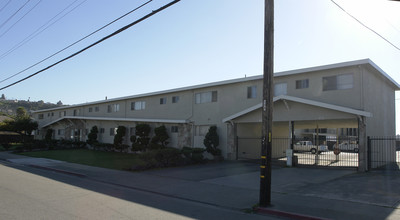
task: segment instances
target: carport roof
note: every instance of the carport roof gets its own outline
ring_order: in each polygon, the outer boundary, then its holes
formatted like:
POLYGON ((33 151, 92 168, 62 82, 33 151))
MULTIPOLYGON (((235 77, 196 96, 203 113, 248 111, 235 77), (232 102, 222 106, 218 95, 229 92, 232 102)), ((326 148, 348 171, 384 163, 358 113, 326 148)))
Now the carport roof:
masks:
POLYGON ((86 120, 90 120, 109 121, 113 121, 132 122, 147 122, 152 123, 150 122, 159 123, 173 123, 180 124, 189 122, 186 120, 157 119, 134 118, 113 118, 95 117, 91 117, 71 116, 66 116, 64 117, 63 117, 51 122, 44 125, 41 127, 46 127, 63 120, 66 119, 71 119, 86 120))
MULTIPOLYGON (((309 105, 328 109, 337 111, 351 114, 356 115, 368 117, 372 117, 372 113, 364 111, 354 109, 341 106, 329 104, 317 101, 290 96, 285 95, 281 95, 273 98, 273 102, 275 102, 281 100, 291 101, 295 102, 309 105)), ((223 119, 223 123, 230 121, 260 108, 262 107, 262 103, 256 105, 237 113, 227 117, 223 119)))

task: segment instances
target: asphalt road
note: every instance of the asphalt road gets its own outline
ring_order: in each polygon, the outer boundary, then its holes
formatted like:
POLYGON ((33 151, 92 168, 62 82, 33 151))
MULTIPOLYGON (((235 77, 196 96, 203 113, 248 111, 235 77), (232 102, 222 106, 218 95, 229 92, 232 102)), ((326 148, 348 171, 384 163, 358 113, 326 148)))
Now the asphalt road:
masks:
POLYGON ((273 217, 257 215, 196 202, 123 187, 100 182, 85 178, 63 174, 46 170, 42 170, 29 167, 18 164, 13 164, 5 162, 0 162, 0 219, 279 219, 273 217))

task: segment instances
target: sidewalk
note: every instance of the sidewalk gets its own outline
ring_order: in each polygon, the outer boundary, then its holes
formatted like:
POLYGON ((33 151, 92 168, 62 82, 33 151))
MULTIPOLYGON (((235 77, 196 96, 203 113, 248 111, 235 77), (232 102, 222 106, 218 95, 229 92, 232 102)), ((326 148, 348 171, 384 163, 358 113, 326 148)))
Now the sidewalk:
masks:
MULTIPOLYGON (((396 172, 392 173, 382 172, 358 173, 352 170, 314 169, 310 168, 277 168, 272 169, 272 186, 271 207, 259 209, 259 213, 274 214, 299 219, 303 216, 316 217, 330 219, 400 219, 400 173, 396 172)), ((79 174, 83 178, 88 178, 93 180, 181 199, 236 210, 248 210, 257 204, 259 196, 259 168, 257 164, 227 161, 222 163, 218 163, 140 172, 134 172, 120 171, 69 163, 39 158, 32 158, 0 152, 0 159, 29 166, 36 166, 36 168, 49 169, 67 174, 79 174)))

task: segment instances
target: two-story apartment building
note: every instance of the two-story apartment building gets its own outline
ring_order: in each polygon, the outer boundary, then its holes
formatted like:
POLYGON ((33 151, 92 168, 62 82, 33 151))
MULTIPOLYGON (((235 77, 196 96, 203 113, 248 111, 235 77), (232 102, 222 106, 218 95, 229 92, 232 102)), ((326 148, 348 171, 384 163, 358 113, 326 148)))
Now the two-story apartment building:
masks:
MULTIPOLYGON (((234 159, 237 152, 237 137, 261 137, 262 76, 249 77, 143 94, 50 109, 33 112, 33 118, 39 122, 39 131, 35 138, 44 138, 45 130, 50 128, 55 130, 55 139, 77 139, 85 141, 89 130, 95 125, 99 128, 99 141, 108 143, 112 143, 117 127, 121 125, 127 127, 127 141, 133 135, 137 124, 144 123, 150 124, 153 128, 164 124, 169 131, 170 139, 170 146, 181 148, 185 146, 203 147, 203 139, 210 126, 216 125, 220 138, 220 147, 225 158, 234 159)), ((369 59, 361 60, 303 69, 275 73, 274 78, 273 137, 289 137, 293 129, 298 130, 321 128, 332 129, 348 129, 357 131, 360 125, 365 127, 362 135, 395 136, 395 93, 400 87, 397 83, 369 59)), ((278 148, 273 152, 278 156, 284 154, 284 150, 278 148)))

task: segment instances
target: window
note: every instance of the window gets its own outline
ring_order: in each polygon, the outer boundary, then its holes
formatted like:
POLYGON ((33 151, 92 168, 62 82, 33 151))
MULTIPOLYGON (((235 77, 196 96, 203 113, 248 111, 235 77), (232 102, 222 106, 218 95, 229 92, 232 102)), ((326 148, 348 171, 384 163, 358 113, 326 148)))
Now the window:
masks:
POLYGON ((54 112, 51 112, 51 116, 54 116, 54 112))
POLYGON ((135 102, 131 102, 131 110, 144 110, 145 108, 145 101, 139 101, 135 102))
POLYGON ((217 102, 217 91, 213 91, 209 92, 197 93, 195 96, 196 104, 202 103, 217 102))
POLYGON ((39 114, 38 117, 38 119, 43 119, 44 118, 44 114, 39 114))
POLYGON ((50 113, 48 113, 48 117, 50 117, 50 113))
POLYGON ((198 136, 205 136, 207 134, 210 127, 211 126, 206 125, 202 125, 200 126, 195 126, 195 135, 198 136))
POLYGON ((171 133, 178 133, 178 126, 171 126, 171 133))
POLYGON ((296 89, 300 89, 309 88, 309 81, 308 79, 304 79, 302 80, 296 80, 296 89))
POLYGON ((287 83, 277 83, 276 85, 275 83, 274 90, 274 96, 285 95, 287 94, 287 83))
POLYGON ((162 105, 167 103, 167 98, 160 98, 160 104, 162 105))
POLYGON ((104 128, 100 128, 99 131, 99 133, 104 134, 105 133, 105 129, 104 128))
POLYGON ((61 111, 63 112, 59 112, 59 117, 67 116, 66 115, 66 111, 61 111))
POLYGON ((110 128, 110 136, 115 136, 117 129, 118 128, 110 128))
POLYGON ((120 105, 118 104, 111 104, 113 105, 108 105, 107 108, 107 112, 109 113, 114 112, 118 112, 120 109, 120 105))
POLYGON ((327 77, 323 77, 323 91, 336 90, 340 90, 349 89, 353 88, 354 79, 353 78, 353 74, 341 74, 343 75, 331 76, 327 77))
POLYGON ((91 112, 93 112, 93 108, 91 106, 88 111, 91 112))
POLYGON ((61 136, 65 135, 65 130, 63 129, 58 129, 57 134, 61 136))
POLYGON ((257 87, 255 86, 249 86, 251 87, 247 87, 247 98, 249 99, 256 98, 257 96, 257 87))
POLYGON ((74 111, 73 109, 73 116, 78 116, 79 114, 79 109, 75 109, 74 111))
POLYGON ((95 108, 95 112, 99 112, 99 107, 97 105, 95 108))
POLYGON ((130 127, 129 130, 129 136, 137 135, 135 134, 136 132, 135 127, 130 127))
POLYGON ((179 101, 179 96, 173 96, 172 99, 172 103, 178 103, 179 101))

